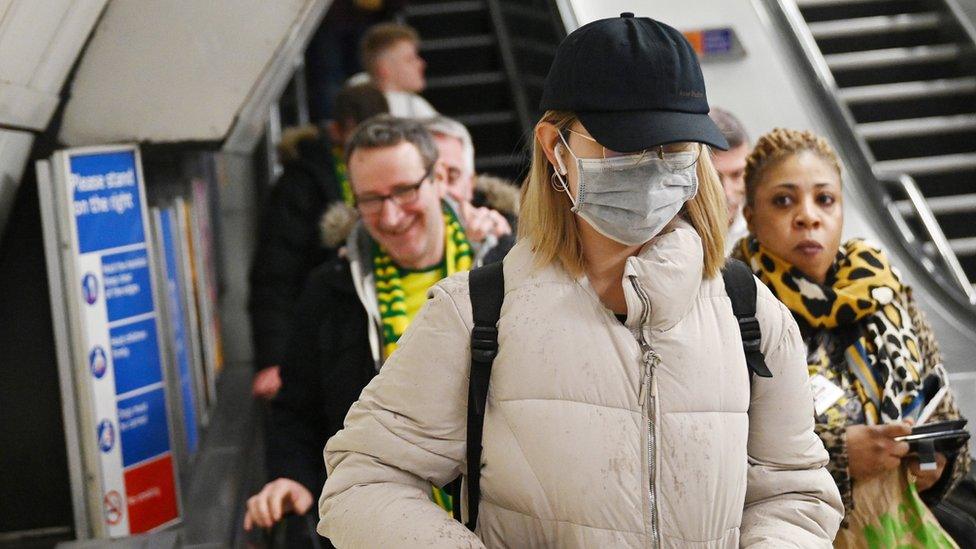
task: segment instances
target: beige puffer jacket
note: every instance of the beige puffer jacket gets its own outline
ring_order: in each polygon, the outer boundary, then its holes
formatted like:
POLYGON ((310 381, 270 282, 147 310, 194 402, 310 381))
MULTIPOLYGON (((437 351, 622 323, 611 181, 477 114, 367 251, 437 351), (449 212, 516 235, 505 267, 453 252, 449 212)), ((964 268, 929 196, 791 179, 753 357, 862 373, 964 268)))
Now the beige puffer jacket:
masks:
POLYGON ((325 453, 329 477, 321 497, 319 531, 340 547, 693 547, 829 547, 841 520, 842 506, 835 484, 823 466, 829 458, 813 429, 813 405, 799 332, 788 311, 759 283, 758 307, 764 355, 774 378, 750 381, 738 329, 721 277, 703 281, 701 240, 690 226, 682 221, 627 261, 624 284, 629 314, 624 326, 605 308, 585 278, 573 279, 558 267, 534 268, 532 250, 523 240, 505 259, 506 294, 499 324, 499 353, 494 363, 485 421, 482 490, 477 538, 430 501, 428 482, 443 486, 464 470, 471 314, 466 274, 455 275, 432 288, 430 299, 401 340, 400 346, 349 412, 343 429, 328 442, 325 453), (644 337, 648 352, 643 354, 637 338, 644 337))

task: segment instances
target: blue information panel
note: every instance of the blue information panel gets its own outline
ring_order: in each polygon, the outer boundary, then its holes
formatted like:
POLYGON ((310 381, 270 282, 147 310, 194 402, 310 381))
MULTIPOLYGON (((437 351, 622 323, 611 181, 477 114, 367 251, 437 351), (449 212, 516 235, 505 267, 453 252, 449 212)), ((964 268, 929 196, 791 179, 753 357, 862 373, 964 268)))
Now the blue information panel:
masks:
POLYGON ((70 161, 69 185, 72 190, 73 206, 77 227, 79 254, 114 248, 145 242, 144 226, 140 223, 134 223, 133 220, 141 220, 141 200, 134 149, 114 152, 72 155, 70 161))
POLYGON ((186 315, 182 300, 184 294, 183 281, 179 275, 177 245, 180 239, 177 233, 178 224, 174 222, 175 212, 171 210, 163 210, 160 214, 160 229, 162 236, 163 254, 165 269, 167 302, 170 313, 169 318, 171 326, 173 354, 176 362, 183 409, 183 417, 188 449, 191 454, 196 452, 198 444, 198 434, 196 412, 196 397, 194 389, 192 368, 185 323, 186 315))
POLYGON ((116 394, 120 395, 152 385, 162 383, 163 379, 159 356, 159 348, 155 317, 111 328, 110 337, 115 375, 116 394))
POLYGON ((149 264, 146 248, 138 250, 102 256, 102 270, 104 277, 105 298, 107 305, 109 322, 114 322, 128 318, 153 313, 153 308, 149 264))
POLYGON ((95 416, 91 437, 96 437, 101 473, 100 484, 105 505, 104 527, 110 537, 121 537, 162 527, 178 518, 173 464, 153 284, 144 195, 137 148, 124 146, 73 150, 61 152, 67 207, 73 218, 75 281, 84 360, 95 416))
POLYGON ((162 387, 154 390, 118 401, 118 413, 122 446, 123 466, 127 468, 169 452, 169 434, 167 429, 165 395, 162 387))

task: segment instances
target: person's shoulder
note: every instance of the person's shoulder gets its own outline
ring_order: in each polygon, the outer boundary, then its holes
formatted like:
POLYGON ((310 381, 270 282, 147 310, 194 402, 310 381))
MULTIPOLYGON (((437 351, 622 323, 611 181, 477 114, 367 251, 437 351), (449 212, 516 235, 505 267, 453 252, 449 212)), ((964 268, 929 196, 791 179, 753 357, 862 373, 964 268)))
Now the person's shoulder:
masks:
MULTIPOLYGON (((789 310, 772 292, 768 287, 752 274, 750 269, 750 278, 756 289, 755 295, 756 317, 760 324, 764 350, 771 344, 778 343, 795 324, 792 314, 789 310)), ((730 288, 726 286, 724 275, 719 275, 703 281, 701 292, 704 296, 728 298, 730 288)))
POLYGON ((306 296, 322 296, 333 292, 354 293, 355 289, 352 278, 352 274, 349 262, 345 257, 336 257, 314 268, 307 277, 305 288, 306 296))
POLYGON ((442 279, 429 289, 429 296, 435 296, 438 292, 442 292, 451 298, 453 301, 469 299, 469 285, 470 271, 462 271, 442 279))

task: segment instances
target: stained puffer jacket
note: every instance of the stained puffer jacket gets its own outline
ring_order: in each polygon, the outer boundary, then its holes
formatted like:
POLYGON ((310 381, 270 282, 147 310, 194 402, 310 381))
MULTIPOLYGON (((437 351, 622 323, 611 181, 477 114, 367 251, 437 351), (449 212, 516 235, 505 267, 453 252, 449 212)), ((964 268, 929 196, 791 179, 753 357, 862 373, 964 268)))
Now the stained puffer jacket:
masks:
POLYGON ((765 547, 830 547, 844 509, 835 485, 824 467, 828 456, 813 429, 813 404, 799 332, 791 316, 763 285, 758 285, 757 316, 762 328, 762 350, 774 377, 750 379, 735 318, 721 278, 703 279, 701 239, 688 224, 680 222, 627 261, 623 283, 629 312, 623 325, 604 307, 585 277, 576 280, 556 266, 535 269, 530 245, 520 241, 505 260, 506 295, 499 323, 499 352, 494 364, 485 419, 481 504, 476 537, 429 501, 428 484, 444 485, 464 470, 471 314, 466 274, 440 282, 379 375, 368 385, 345 419, 345 427, 327 443, 325 454, 329 476, 321 496, 319 530, 339 547, 765 547))

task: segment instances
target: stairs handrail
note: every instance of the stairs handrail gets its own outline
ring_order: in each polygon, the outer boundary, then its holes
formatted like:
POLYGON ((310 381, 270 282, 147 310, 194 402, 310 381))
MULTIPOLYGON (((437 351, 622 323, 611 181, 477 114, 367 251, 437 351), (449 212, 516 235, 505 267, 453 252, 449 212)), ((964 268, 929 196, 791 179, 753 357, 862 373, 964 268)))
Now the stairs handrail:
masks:
MULTIPOLYGON (((968 278, 951 247, 940 225, 913 177, 907 173, 896 176, 879 177, 879 180, 900 185, 907 196, 916 214, 929 236, 937 252, 948 269, 949 273, 969 300, 970 304, 976 305, 976 289, 968 278)), ((890 215, 900 217, 901 215, 894 201, 888 200, 887 205, 890 215)), ((906 234, 902 233, 907 239, 914 238, 914 233, 906 234)))
MULTIPOLYGON (((771 29, 792 52, 797 59, 796 68, 814 81, 811 91, 826 119, 825 124, 848 171, 862 184, 851 189, 862 198, 865 204, 874 207, 874 220, 884 225, 880 230, 902 233, 902 238, 893 239, 889 244, 899 247, 904 257, 917 257, 918 253, 911 244, 913 239, 906 239, 904 220, 897 216, 885 205, 893 201, 890 195, 884 188, 885 183, 873 169, 874 156, 866 141, 856 130, 856 121, 850 109, 839 97, 839 88, 827 63, 794 0, 753 0, 764 6, 766 13, 779 20, 769 22, 771 29)), ((933 264, 918 261, 904 267, 916 270, 919 277, 926 275, 931 282, 924 284, 927 290, 946 304, 956 304, 952 308, 968 318, 976 320, 976 309, 972 300, 972 286, 960 292, 956 289, 958 281, 948 261, 944 270, 937 269, 933 264), (949 278, 952 285, 942 284, 949 278)), ((938 223, 933 214, 931 222, 938 223)), ((949 247, 948 252, 956 257, 949 247)), ((944 236, 940 226, 938 230, 944 236)), ((958 258, 953 262, 958 265, 958 258)))
POLYGON ((504 14, 499 0, 486 0, 487 5, 495 32, 503 67, 514 103, 515 110, 523 133, 530 131, 534 126, 526 95, 519 82, 521 77, 514 56, 511 38, 508 31, 508 27, 504 19, 504 14))

